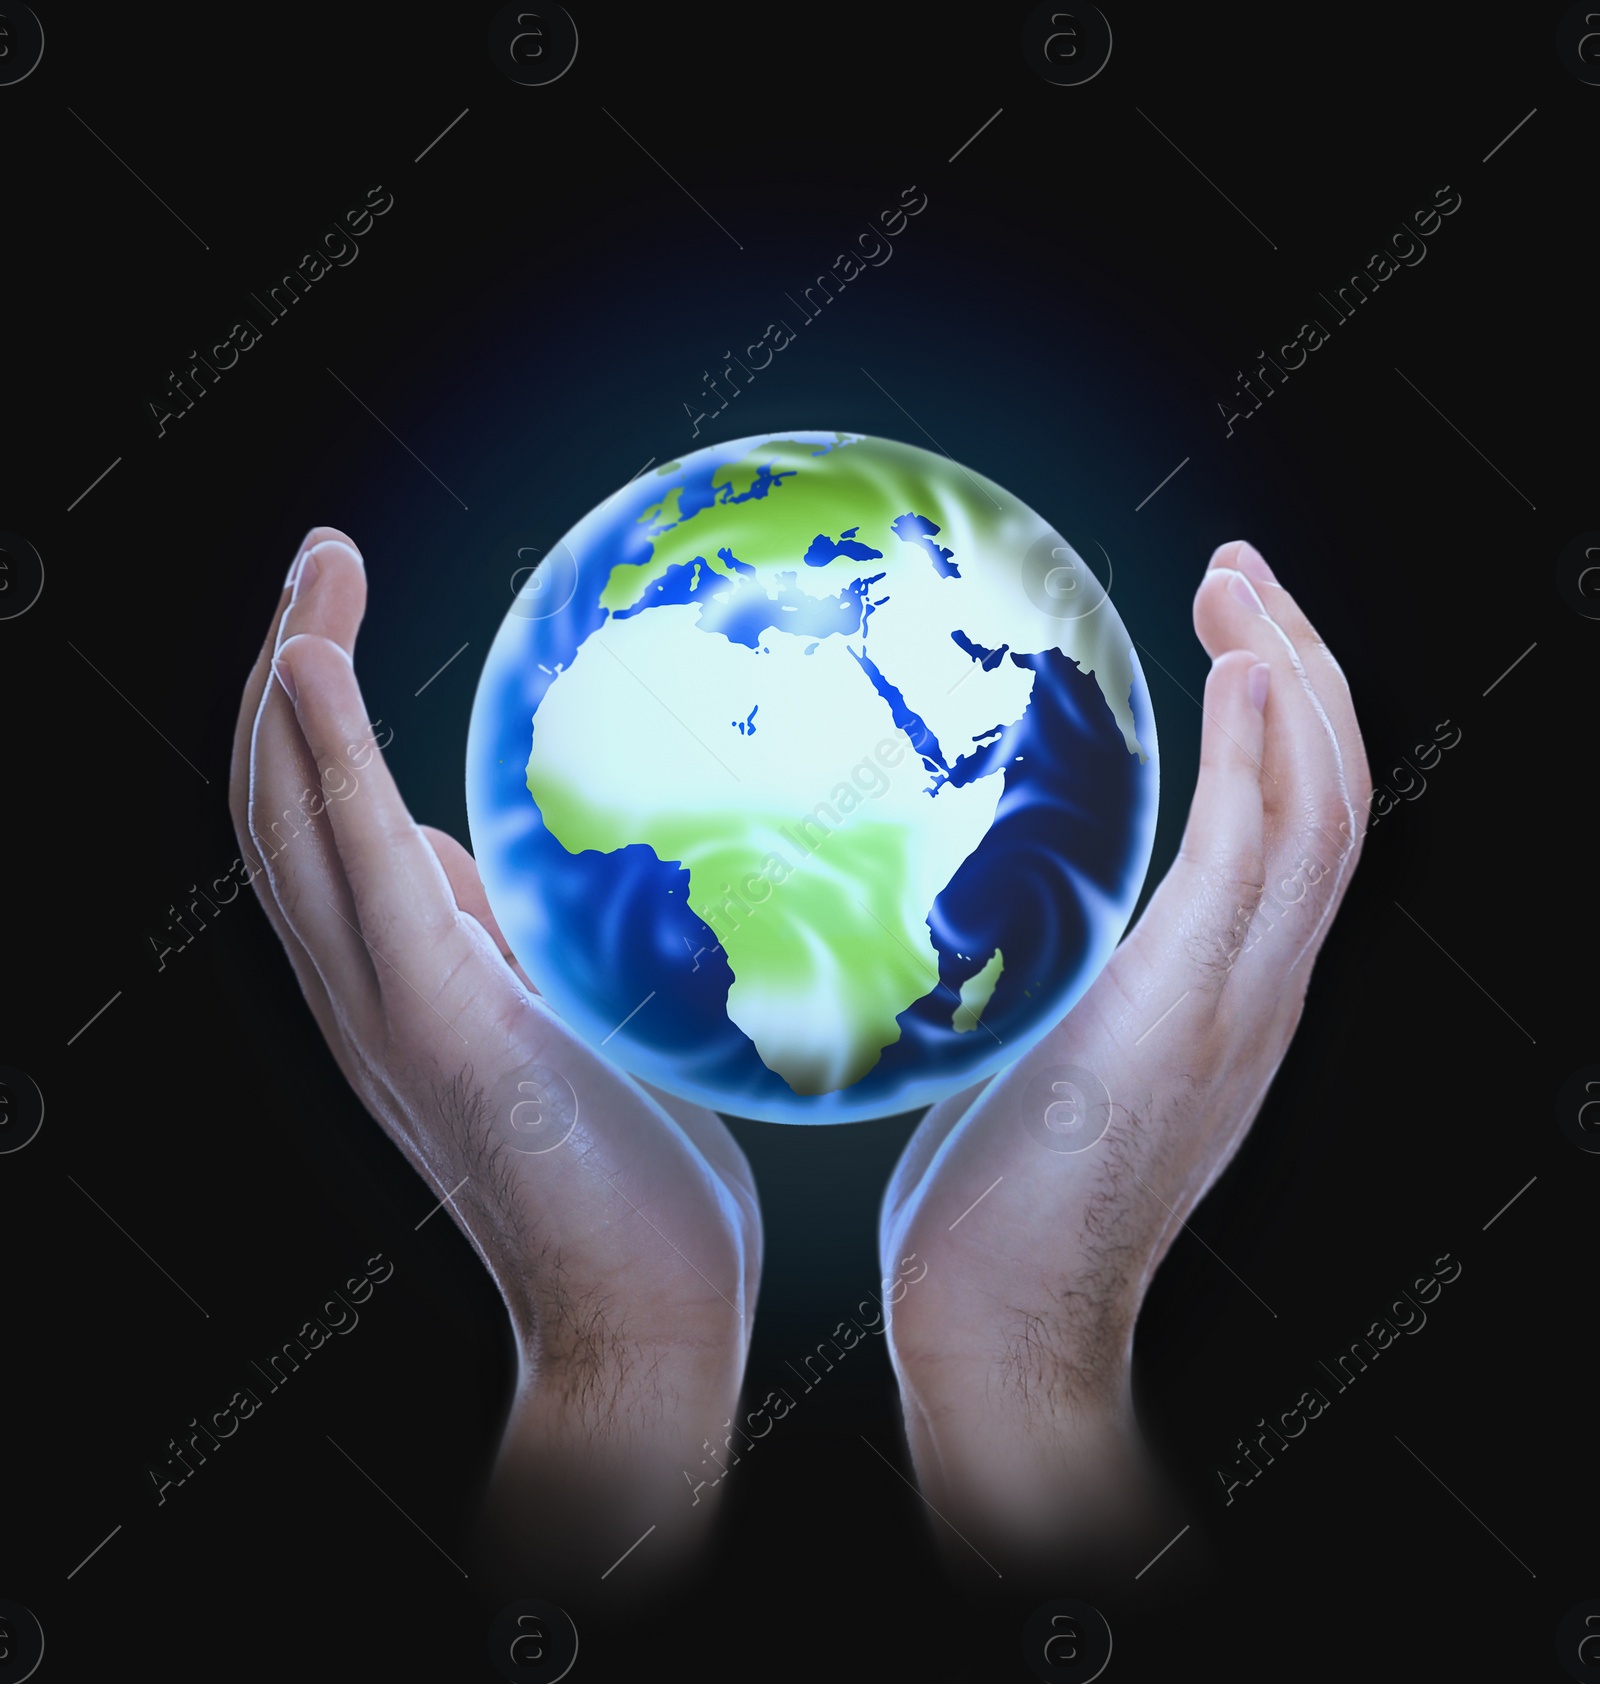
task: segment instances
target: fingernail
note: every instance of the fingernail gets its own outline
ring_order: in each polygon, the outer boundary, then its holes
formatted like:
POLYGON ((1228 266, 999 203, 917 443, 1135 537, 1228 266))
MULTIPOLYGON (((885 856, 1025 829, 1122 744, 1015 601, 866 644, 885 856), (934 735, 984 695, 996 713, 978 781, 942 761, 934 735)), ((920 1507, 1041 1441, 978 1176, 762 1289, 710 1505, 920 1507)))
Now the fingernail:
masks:
POLYGON ((1236 600, 1254 613, 1264 615, 1266 611, 1262 602, 1249 580, 1243 573, 1235 571, 1230 579, 1229 590, 1236 600))
POLYGON ((1264 713, 1269 685, 1270 667, 1268 663, 1262 662, 1253 665, 1248 674, 1248 689, 1250 700, 1257 710, 1264 713))
POLYGON ((306 553, 304 546, 297 551, 284 582, 284 588, 287 589, 293 586, 297 572, 306 553))
POLYGON ((337 548, 349 554, 364 571, 364 560, 360 553, 353 544, 341 539, 329 538, 321 541, 315 548, 319 550, 326 548, 337 548))
POLYGON ((286 665, 275 659, 271 668, 282 685, 292 705, 296 700, 296 689, 292 673, 286 665))
POLYGON ((1245 571, 1254 579, 1261 583, 1276 584, 1276 577, 1260 552, 1247 542, 1242 542, 1238 548, 1236 565, 1241 571, 1245 571))

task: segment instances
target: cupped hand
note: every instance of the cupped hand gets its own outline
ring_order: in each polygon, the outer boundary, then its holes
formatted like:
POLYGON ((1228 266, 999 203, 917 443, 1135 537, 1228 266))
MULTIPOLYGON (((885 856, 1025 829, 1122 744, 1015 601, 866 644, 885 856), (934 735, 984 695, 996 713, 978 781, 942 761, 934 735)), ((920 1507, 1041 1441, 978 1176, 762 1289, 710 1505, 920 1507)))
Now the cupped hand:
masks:
POLYGON ((884 1263, 914 1250, 929 1265, 925 1283, 893 1308, 889 1335, 916 1473, 935 1506, 1020 1547, 1093 1536, 1134 1515, 1153 1490, 1133 1419, 1129 1369, 1135 1319, 1152 1276, 1181 1224, 1216 1179, 1249 1130, 1301 1017, 1312 965, 1357 864, 1371 783, 1344 674, 1293 599, 1250 545, 1231 542, 1216 551, 1194 601, 1194 626, 1213 663, 1205 689, 1199 778, 1179 856, 1135 928, 1070 1014, 1005 1074, 932 1108, 910 1141, 886 1193, 879 1230, 884 1263))
POLYGON ((366 601, 365 565, 350 538, 318 527, 303 542, 242 699, 233 756, 230 806, 248 870, 327 1043, 363 1104, 423 1177, 418 1210, 442 1200, 491 1273, 511 1316, 522 1367, 496 1479, 507 1527, 518 1528, 518 1502, 562 1492, 601 1548, 629 1526, 691 1513, 680 1475, 737 1404, 760 1274, 761 1228, 750 1168, 714 1113, 647 1090, 580 1043, 520 970, 490 910, 474 860, 456 840, 413 821, 385 764, 355 676, 352 651, 366 601))

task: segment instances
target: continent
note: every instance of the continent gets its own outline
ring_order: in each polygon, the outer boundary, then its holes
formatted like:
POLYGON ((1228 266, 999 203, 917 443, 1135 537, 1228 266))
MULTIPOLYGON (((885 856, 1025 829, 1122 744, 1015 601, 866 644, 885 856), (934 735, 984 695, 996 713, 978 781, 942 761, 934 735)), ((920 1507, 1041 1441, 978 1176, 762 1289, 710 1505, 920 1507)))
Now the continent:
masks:
MULTIPOLYGON (((759 551, 761 534, 770 534, 774 523, 766 500, 780 487, 792 493, 783 502, 784 515, 798 514, 814 535, 832 523, 839 505, 827 498, 824 476, 809 474, 804 491, 787 483, 833 447, 772 440, 757 456, 704 468, 682 482, 668 486, 642 509, 635 522, 653 542, 644 560, 613 565, 599 598, 600 607, 613 611, 635 605, 649 585, 706 541, 682 532, 687 526, 697 535, 707 523, 699 518, 712 509, 720 540, 742 553, 748 545, 759 551)), ((804 554, 805 541, 791 552, 796 561, 804 554)))
POLYGON ((1094 677, 1131 753, 1145 760, 1130 704, 1136 664, 1130 639, 1114 614, 1095 611, 1106 594, 1086 568, 1082 606, 1073 616, 1053 616, 1030 597, 1025 559, 1046 539, 1069 550, 1040 517, 1008 500, 1000 488, 967 474, 970 490, 927 464, 926 452, 843 434, 822 445, 793 440, 764 441, 739 460, 701 469, 681 483, 648 492, 635 525, 651 539, 643 559, 611 566, 599 604, 614 613, 651 605, 650 592, 675 569, 698 559, 709 573, 728 577, 738 570, 718 558, 733 555, 765 584, 786 571, 799 575, 774 629, 805 631, 800 594, 833 601, 859 576, 862 557, 846 546, 889 553, 894 539, 927 555, 934 567, 893 567, 882 595, 861 607, 878 610, 871 631, 881 668, 895 673, 908 703, 944 740, 968 739, 996 715, 1018 718, 1031 691, 1031 674, 982 661, 982 676, 962 685, 970 661, 963 646, 950 640, 954 623, 975 648, 1033 656, 1055 647, 1094 677), (842 516, 855 522, 832 540, 842 516), (819 540, 836 550, 825 563, 819 540))
POLYGON ((796 1094, 831 1093, 859 1081, 900 1036, 899 1014, 939 986, 939 957, 926 919, 938 896, 992 826, 1004 779, 943 788, 933 802, 884 701, 839 638, 821 642, 809 658, 799 638, 774 637, 769 656, 700 631, 692 603, 603 622, 545 694, 535 718, 526 781, 548 831, 569 854, 643 844, 689 871, 689 905, 720 941, 732 973, 726 1014, 796 1094), (727 721, 747 712, 752 688, 760 697, 761 732, 727 738, 727 721), (596 758, 608 767, 605 780, 592 776, 596 758))

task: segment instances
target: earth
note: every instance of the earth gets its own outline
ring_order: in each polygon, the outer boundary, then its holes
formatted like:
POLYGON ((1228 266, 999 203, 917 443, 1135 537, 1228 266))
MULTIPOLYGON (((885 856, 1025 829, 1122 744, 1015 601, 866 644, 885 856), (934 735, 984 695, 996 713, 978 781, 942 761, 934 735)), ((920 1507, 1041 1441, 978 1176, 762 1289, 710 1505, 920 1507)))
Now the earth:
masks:
POLYGON ((1051 525, 992 481, 918 446, 842 432, 795 432, 714 444, 636 478, 583 518, 539 563, 514 598, 481 673, 468 734, 467 793, 471 836, 488 897, 511 948, 546 1000, 581 1038, 635 1077, 729 1115, 788 1123, 843 1122, 910 1111, 996 1073, 1038 1041, 1080 997, 1120 940, 1149 866, 1158 797, 1156 726, 1134 646, 1099 579, 1051 525))

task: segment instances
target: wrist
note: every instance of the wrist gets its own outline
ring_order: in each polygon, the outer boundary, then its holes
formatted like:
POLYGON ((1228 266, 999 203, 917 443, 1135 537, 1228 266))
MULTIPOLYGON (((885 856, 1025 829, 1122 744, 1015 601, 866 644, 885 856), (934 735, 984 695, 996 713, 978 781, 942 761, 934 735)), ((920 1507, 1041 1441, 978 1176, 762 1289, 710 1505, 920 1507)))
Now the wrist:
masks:
POLYGON ((630 1560, 629 1576, 653 1577, 678 1566, 709 1539, 719 1488, 705 1477, 706 1440, 720 1448, 726 1423, 738 1414, 742 1354, 631 1347, 577 1369, 524 1361, 492 1475, 485 1511, 493 1554, 549 1576, 599 1574, 650 1528, 650 1544, 630 1560))
POLYGON ((995 1358, 918 1360, 892 1351, 900 1382, 908 1443, 919 1486, 931 1504, 964 1534, 984 1541, 985 1552, 1035 1557, 1067 1545, 1102 1545, 1139 1529, 1158 1501, 1158 1484, 1134 1415, 1128 1366, 1044 1365, 1036 1348, 995 1358))

